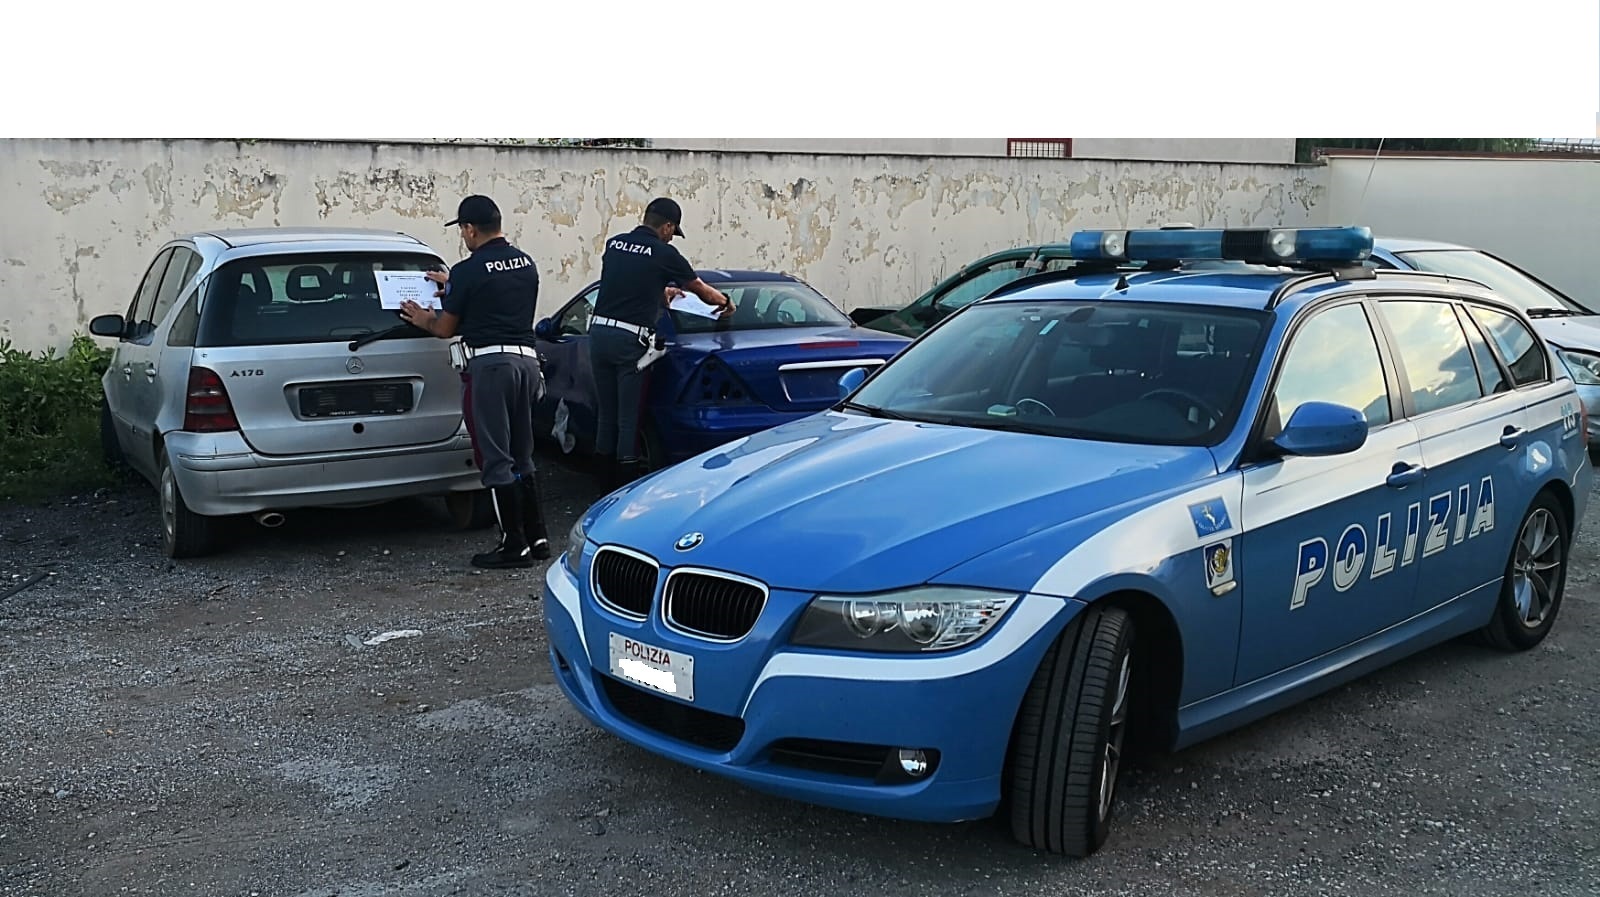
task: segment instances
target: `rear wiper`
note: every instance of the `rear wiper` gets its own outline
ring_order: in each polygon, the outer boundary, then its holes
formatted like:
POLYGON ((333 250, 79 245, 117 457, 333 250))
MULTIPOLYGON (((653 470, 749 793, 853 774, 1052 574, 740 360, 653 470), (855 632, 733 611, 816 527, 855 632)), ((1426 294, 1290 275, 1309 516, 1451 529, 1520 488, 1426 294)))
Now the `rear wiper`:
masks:
POLYGON ((915 419, 903 414, 876 406, 867 405, 855 402, 847 401, 838 406, 844 409, 858 411, 873 417, 900 420, 910 420, 915 419))
POLYGON ((1571 316, 1576 316, 1584 314, 1575 310, 1558 307, 1534 307, 1526 310, 1526 314, 1531 318, 1537 318, 1571 316))
POLYGON ((393 327, 373 333, 369 333, 350 342, 348 350, 353 352, 364 346, 377 341, 398 337, 402 335, 420 335, 426 332, 409 323, 403 323, 393 327))

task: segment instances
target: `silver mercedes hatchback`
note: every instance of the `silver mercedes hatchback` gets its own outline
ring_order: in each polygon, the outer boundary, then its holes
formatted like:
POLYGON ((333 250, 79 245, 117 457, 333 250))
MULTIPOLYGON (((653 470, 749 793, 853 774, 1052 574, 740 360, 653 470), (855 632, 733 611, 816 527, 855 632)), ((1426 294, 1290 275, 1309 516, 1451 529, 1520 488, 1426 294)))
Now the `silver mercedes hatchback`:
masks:
POLYGON ((102 442, 109 462, 130 468, 157 485, 165 551, 171 557, 192 557, 216 550, 225 518, 248 514, 265 527, 280 525, 289 509, 373 504, 413 496, 441 496, 458 526, 486 526, 493 514, 482 489, 460 403, 461 383, 446 343, 407 325, 380 304, 375 273, 386 270, 416 271, 445 266, 437 252, 411 236, 396 232, 311 228, 197 232, 168 242, 156 253, 123 315, 99 315, 89 325, 93 335, 119 340, 103 381, 102 442))

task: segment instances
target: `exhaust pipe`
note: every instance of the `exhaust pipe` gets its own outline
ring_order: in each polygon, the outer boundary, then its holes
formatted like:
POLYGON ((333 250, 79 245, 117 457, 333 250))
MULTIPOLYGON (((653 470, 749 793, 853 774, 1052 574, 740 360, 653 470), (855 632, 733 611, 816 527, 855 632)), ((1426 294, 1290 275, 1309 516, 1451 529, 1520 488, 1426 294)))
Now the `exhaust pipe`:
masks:
POLYGON ((285 515, 276 511, 261 511, 253 515, 255 522, 264 527, 270 528, 274 528, 282 525, 286 519, 285 515))

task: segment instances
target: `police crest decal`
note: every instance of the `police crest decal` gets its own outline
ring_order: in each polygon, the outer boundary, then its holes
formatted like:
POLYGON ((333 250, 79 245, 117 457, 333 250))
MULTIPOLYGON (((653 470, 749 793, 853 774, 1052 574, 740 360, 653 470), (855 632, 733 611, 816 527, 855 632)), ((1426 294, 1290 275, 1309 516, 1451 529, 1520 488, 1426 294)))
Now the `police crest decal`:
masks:
POLYGON ((1233 556, 1231 550, 1231 538, 1220 542, 1206 546, 1204 550, 1204 559, 1207 587, 1216 590, 1233 582, 1234 578, 1233 556))

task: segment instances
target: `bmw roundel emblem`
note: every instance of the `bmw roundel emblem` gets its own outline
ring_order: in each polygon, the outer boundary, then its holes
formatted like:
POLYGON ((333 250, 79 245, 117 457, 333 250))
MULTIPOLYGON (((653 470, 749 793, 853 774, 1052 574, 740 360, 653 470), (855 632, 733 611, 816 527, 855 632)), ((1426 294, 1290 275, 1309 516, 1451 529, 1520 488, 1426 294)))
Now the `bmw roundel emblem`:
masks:
POLYGON ((691 532, 683 535, 676 541, 675 546, 678 551, 688 551, 700 545, 703 541, 704 537, 702 533, 696 532, 691 532))

